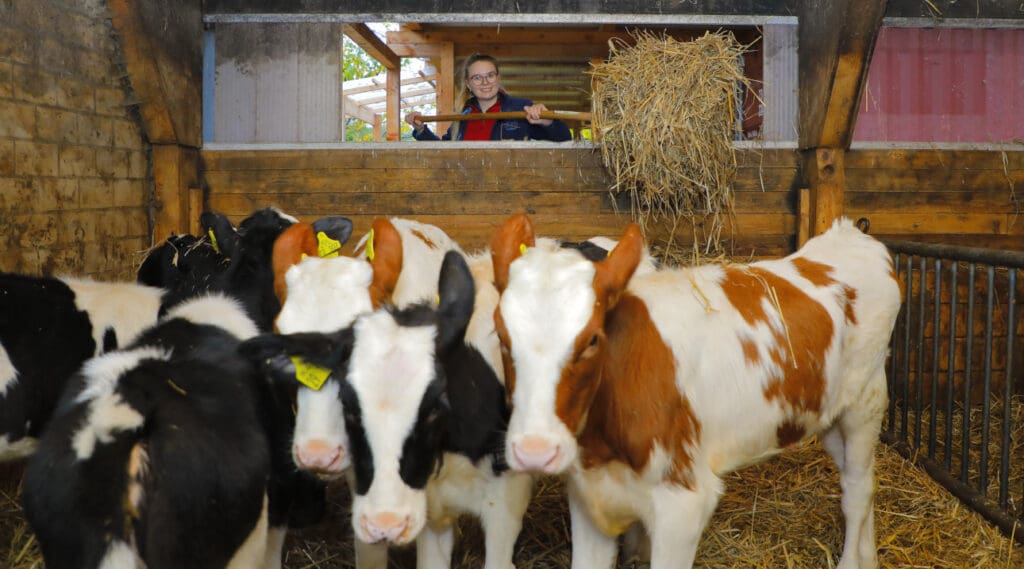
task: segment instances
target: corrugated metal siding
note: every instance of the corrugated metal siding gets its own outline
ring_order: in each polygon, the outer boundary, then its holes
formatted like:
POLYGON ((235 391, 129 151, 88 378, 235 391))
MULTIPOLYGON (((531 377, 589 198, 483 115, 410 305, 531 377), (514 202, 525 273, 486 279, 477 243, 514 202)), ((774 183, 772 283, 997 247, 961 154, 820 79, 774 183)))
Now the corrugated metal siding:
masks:
POLYGON ((942 29, 885 27, 880 31, 870 68, 867 87, 858 116, 854 137, 855 141, 900 141, 1001 143, 1024 137, 1024 29, 942 29))
POLYGON ((798 94, 798 58, 797 53, 798 37, 796 25, 766 25, 763 29, 764 65, 764 79, 763 94, 764 104, 763 141, 797 141, 798 94))

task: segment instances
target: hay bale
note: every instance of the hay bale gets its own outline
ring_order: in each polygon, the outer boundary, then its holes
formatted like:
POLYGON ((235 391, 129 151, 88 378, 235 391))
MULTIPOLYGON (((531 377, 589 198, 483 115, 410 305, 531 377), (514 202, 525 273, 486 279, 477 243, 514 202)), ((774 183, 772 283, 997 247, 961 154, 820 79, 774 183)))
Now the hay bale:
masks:
MULTIPOLYGON (((745 50, 729 32, 709 33, 693 41, 681 42, 667 36, 642 31, 634 36, 635 46, 621 40, 611 40, 608 61, 592 66, 593 124, 600 137, 603 161, 614 180, 612 191, 630 193, 632 214, 647 232, 652 223, 665 221, 673 230, 681 218, 690 218, 695 229, 694 248, 703 240, 703 253, 720 253, 719 237, 727 215, 732 211, 732 185, 737 166, 732 140, 738 131, 740 106, 736 103, 737 87, 749 84, 742 72, 741 57, 745 50), (705 226, 704 235, 696 235, 698 226, 705 226)), ((670 242, 662 247, 668 252, 672 247, 670 242)))

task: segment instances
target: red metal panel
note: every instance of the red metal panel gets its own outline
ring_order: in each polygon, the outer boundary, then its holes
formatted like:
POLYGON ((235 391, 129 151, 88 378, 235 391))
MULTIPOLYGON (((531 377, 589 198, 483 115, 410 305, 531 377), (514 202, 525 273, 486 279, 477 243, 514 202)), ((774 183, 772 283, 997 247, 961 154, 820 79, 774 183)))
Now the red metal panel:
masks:
POLYGON ((998 143, 1024 139, 1024 29, 932 29, 887 27, 880 30, 854 134, 854 141, 957 142, 998 143))

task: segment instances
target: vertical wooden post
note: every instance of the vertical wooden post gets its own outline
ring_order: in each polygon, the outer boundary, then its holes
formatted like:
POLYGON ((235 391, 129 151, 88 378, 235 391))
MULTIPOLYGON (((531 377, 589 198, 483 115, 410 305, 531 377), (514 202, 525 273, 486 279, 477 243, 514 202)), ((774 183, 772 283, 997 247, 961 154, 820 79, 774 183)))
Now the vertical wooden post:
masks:
POLYGON ((189 188, 198 186, 198 153, 196 149, 173 144, 152 144, 155 204, 153 241, 161 241, 171 235, 189 232, 189 188))
POLYGON ((807 241, 810 237, 811 227, 811 190, 808 188, 799 188, 797 228, 797 249, 801 248, 807 241))
POLYGON ((373 142, 382 142, 382 114, 373 114, 373 142))
POLYGON ((388 69, 386 73, 386 140, 391 141, 398 141, 400 136, 400 127, 402 119, 401 115, 400 96, 400 86, 401 80, 400 73, 400 69, 396 70, 388 69))
MULTIPOLYGON (((441 42, 440 47, 440 66, 438 73, 436 92, 436 105, 438 113, 445 114, 457 112, 462 109, 454 109, 454 103, 455 93, 459 83, 454 64, 454 44, 450 42, 441 42)), ((447 130, 451 123, 438 123, 436 127, 436 133, 441 137, 447 130)))
POLYGON ((811 224, 812 235, 818 235, 827 230, 835 220, 843 215, 845 192, 845 151, 840 148, 817 148, 804 153, 804 171, 810 187, 812 204, 810 213, 813 220, 811 224))
POLYGON ((193 235, 199 235, 201 230, 199 220, 200 215, 204 209, 204 192, 202 188, 198 187, 190 187, 188 190, 188 196, 189 208, 187 214, 187 232, 193 235))

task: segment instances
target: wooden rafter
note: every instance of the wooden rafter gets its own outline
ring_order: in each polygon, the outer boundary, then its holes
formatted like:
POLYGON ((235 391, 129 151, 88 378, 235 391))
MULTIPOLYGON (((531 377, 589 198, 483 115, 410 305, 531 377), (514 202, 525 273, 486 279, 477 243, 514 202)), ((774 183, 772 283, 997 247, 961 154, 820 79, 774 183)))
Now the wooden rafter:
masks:
POLYGON ((377 36, 366 24, 343 24, 343 33, 363 49, 372 57, 383 65, 388 70, 399 70, 401 66, 400 58, 382 41, 377 36))

